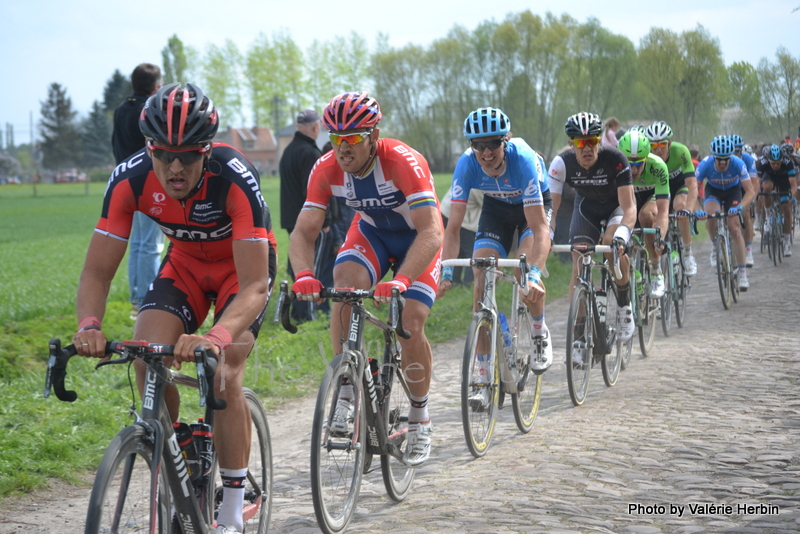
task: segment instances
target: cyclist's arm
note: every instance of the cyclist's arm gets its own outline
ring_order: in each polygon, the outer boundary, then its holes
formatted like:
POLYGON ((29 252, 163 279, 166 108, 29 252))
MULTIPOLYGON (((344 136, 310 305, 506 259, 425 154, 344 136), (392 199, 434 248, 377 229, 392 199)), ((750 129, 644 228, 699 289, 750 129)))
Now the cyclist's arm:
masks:
POLYGON ((623 211, 623 217, 620 224, 627 226, 629 229, 633 229, 635 226, 637 214, 636 204, 632 185, 625 185, 617 188, 618 200, 620 206, 623 211))
POLYGON ((662 239, 666 233, 669 223, 669 197, 666 198, 657 198, 656 203, 657 209, 656 224, 662 231, 662 239))
MULTIPOLYGON (((127 241, 97 232, 93 232, 87 253, 79 284, 76 303, 76 308, 79 325, 88 318, 95 317, 99 322, 103 319, 106 307, 106 301, 112 281, 127 248, 127 241)), ((105 356, 105 346, 106 338, 100 329, 88 329, 76 334, 72 337, 79 355, 101 358, 105 356)))
POLYGON ((460 232, 467 209, 467 204, 460 202, 451 202, 450 215, 444 235, 444 243, 442 256, 442 260, 457 258, 460 247, 460 232))
POLYGON ((398 270, 397 274, 406 276, 413 282, 425 271, 442 248, 443 242, 443 237, 441 217, 438 207, 434 206, 423 206, 410 211, 410 215, 413 225, 417 230, 417 234, 406 254, 405 260, 398 270))
POLYGON ((524 208, 525 217, 529 227, 534 234, 533 248, 528 258, 528 264, 535 265, 541 270, 543 270, 550 250, 550 243, 549 228, 545 212, 543 205, 531 205, 524 208))
POLYGON ((744 196, 741 205, 744 206, 748 206, 754 201, 756 197, 756 193, 754 189, 754 185, 752 180, 748 179, 740 181, 744 190, 744 196))
MULTIPOLYGON (((295 223, 295 228, 290 237, 289 252, 289 258, 295 274, 305 271, 313 271, 314 267, 315 243, 324 223, 326 211, 314 208, 306 208, 301 211, 295 223)), ((316 275, 320 273, 313 273, 316 275)))

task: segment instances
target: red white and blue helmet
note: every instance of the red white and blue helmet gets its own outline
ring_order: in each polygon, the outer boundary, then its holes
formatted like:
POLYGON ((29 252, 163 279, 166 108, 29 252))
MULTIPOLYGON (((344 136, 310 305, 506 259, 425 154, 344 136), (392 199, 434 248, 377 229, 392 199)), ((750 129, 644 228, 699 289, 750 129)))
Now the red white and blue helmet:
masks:
POLYGON ((323 124, 327 130, 339 132, 362 128, 375 128, 382 118, 380 107, 377 101, 366 92, 348 92, 336 96, 332 99, 323 111, 323 124))

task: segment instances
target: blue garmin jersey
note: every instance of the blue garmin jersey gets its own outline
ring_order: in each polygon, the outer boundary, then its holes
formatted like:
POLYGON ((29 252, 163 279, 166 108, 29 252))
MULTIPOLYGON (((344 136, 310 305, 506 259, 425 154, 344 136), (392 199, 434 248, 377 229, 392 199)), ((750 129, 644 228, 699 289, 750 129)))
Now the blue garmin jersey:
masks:
POLYGON ((721 173, 714 168, 714 156, 709 156, 700 162, 696 171, 696 178, 701 184, 704 179, 708 179, 708 184, 717 189, 723 190, 727 190, 738 185, 744 181, 750 180, 750 175, 746 165, 743 160, 736 156, 731 156, 728 166, 725 172, 721 173))
POLYGON ((743 152, 740 157, 745 164, 748 172, 751 178, 757 177, 756 163, 756 159, 749 153, 743 152))
POLYGON ((542 192, 550 189, 546 177, 546 168, 543 159, 522 138, 513 138, 507 142, 505 151, 506 169, 500 177, 492 177, 485 173, 473 153, 471 148, 464 152, 457 163, 452 182, 452 203, 467 203, 471 189, 482 190, 486 195, 510 204, 543 205, 542 192))

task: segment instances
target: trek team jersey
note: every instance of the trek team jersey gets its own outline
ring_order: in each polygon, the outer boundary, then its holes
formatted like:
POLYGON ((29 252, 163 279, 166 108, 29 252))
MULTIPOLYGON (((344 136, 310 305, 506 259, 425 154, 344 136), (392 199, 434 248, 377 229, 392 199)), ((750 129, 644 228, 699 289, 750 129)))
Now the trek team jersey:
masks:
POLYGON ((542 193, 550 188, 545 178, 546 170, 543 159, 522 138, 512 138, 507 143, 505 151, 506 169, 500 177, 493 177, 486 174, 470 148, 462 154, 457 163, 452 183, 452 202, 466 204, 472 189, 482 190, 486 196, 514 205, 521 204, 525 206, 543 205, 542 193))
POLYGON ((708 156, 701 161, 697 169, 696 178, 698 183, 702 183, 704 179, 707 179, 709 184, 713 187, 720 190, 727 190, 739 185, 741 182, 751 180, 745 164, 738 156, 731 156, 727 169, 721 173, 714 168, 714 156, 708 156))
POLYGON ((557 194, 563 194, 564 183, 571 185, 582 196, 587 199, 602 202, 614 202, 618 200, 617 188, 633 184, 628 160, 620 150, 612 147, 601 146, 598 155, 598 159, 590 169, 584 169, 578 162, 575 152, 571 149, 565 150, 554 158, 549 169, 549 183, 551 192, 557 194))
POLYGON ((398 140, 383 138, 377 141, 376 156, 368 173, 360 177, 341 170, 333 151, 327 153, 318 160, 310 173, 306 201, 302 209, 313 209, 326 210, 330 196, 342 197, 347 204, 357 212, 357 218, 379 230, 392 231, 416 230, 411 219, 411 211, 421 207, 438 207, 432 176, 426 160, 420 153, 398 140))
POLYGON ((272 231, 269 209, 261 194, 258 173, 245 156, 232 147, 221 143, 214 143, 211 157, 199 183, 186 200, 177 200, 168 196, 155 174, 151 158, 142 150, 136 153, 115 168, 106 188, 101 216, 95 231, 126 242, 130 235, 134 211, 140 211, 156 222, 175 248, 190 256, 206 262, 219 261, 233 256, 232 240, 266 240, 277 250, 277 243, 272 231))
POLYGON ((665 162, 668 169, 670 181, 678 181, 682 186, 685 180, 695 176, 695 167, 693 163, 689 149, 684 144, 676 142, 671 142, 669 150, 669 156, 665 162))
POLYGON ((654 154, 650 153, 644 165, 644 168, 638 178, 633 180, 634 191, 637 196, 644 193, 655 194, 655 199, 669 199, 670 192, 667 167, 663 160, 654 154))

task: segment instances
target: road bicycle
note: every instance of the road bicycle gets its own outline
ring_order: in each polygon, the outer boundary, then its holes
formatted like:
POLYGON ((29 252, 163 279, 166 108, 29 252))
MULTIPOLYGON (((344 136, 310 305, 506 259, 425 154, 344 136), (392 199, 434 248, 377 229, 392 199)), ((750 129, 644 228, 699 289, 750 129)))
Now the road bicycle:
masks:
MULTIPOLYGON (((726 212, 718 211, 706 216, 717 220, 717 235, 714 243, 716 266, 716 272, 723 306, 726 311, 734 303, 738 302, 739 298, 738 263, 735 259, 727 221, 729 216, 726 212)), ((742 223, 742 217, 739 213, 739 222, 742 223)))
POLYGON ((527 289, 527 284, 520 284, 519 280, 527 280, 528 265, 524 254, 518 259, 499 259, 493 256, 482 258, 444 260, 443 267, 472 267, 483 272, 485 281, 483 294, 474 312, 466 340, 462 361, 461 384, 461 402, 462 424, 467 445, 471 454, 477 458, 485 455, 491 444, 499 411, 503 405, 506 393, 510 395, 516 425, 522 433, 528 433, 532 429, 539 405, 542 379, 542 373, 531 370, 531 356, 543 350, 541 336, 533 338, 533 318, 519 296, 519 291, 527 289), (496 291, 500 282, 506 282, 512 285, 511 308, 505 316, 498 309, 496 291), (490 384, 480 377, 481 364, 492 380, 490 384), (502 270, 511 267, 518 269, 519 278, 502 270))
MULTIPOLYGON (((685 325, 686 301, 691 284, 691 279, 686 273, 686 249, 678 225, 679 216, 674 213, 669 215, 669 225, 665 241, 666 249, 661 258, 662 272, 664 273, 666 290, 660 304, 662 329, 665 336, 669 335, 673 315, 671 309, 674 305, 674 315, 679 329, 685 325)), ((689 213, 693 234, 697 234, 696 225, 696 218, 689 213)))
POLYGON ((628 244, 631 260, 631 297, 633 318, 638 331, 638 335, 640 350, 643 357, 649 357, 654 349, 656 328, 661 299, 651 296, 650 291, 654 274, 651 271, 648 252, 643 239, 643 235, 654 235, 656 246, 660 246, 661 242, 660 228, 637 228, 632 231, 631 239, 628 244))
POLYGON ((632 342, 618 339, 616 331, 617 303, 617 288, 612 278, 612 269, 606 260, 599 262, 594 260, 594 254, 613 254, 613 269, 615 278, 621 278, 617 247, 581 243, 570 245, 552 245, 552 252, 575 252, 579 254, 580 270, 571 300, 568 316, 566 343, 566 362, 568 389, 573 405, 578 406, 583 404, 587 394, 591 368, 596 364, 601 364, 604 381, 608 387, 615 385, 622 367, 622 360, 630 357, 632 342), (599 272, 599 285, 595 286, 595 271, 599 272))
MULTIPOLYGON (((217 361, 212 351, 201 348, 195 351, 198 378, 194 378, 169 369, 163 359, 173 355, 174 345, 149 343, 141 341, 110 341, 106 348, 107 354, 118 354, 121 358, 99 362, 96 368, 117 364, 129 364, 128 375, 132 392, 134 387, 130 366, 137 359, 146 365, 146 371, 141 413, 135 410, 135 398, 130 411, 135 421, 120 431, 112 440, 97 471, 90 496, 84 534, 125 533, 177 534, 186 533, 213 534, 216 527, 215 520, 222 498, 222 483, 218 474, 217 455, 212 440, 215 411, 226 408, 226 401, 214 398, 213 387, 217 361), (200 407, 205 407, 205 416, 196 429, 190 445, 180 447, 164 398, 166 386, 174 384, 200 389, 200 407)), ((251 390, 243 388, 251 419, 251 440, 243 512, 245 532, 263 534, 268 532, 271 510, 273 476, 271 443, 266 412, 257 395, 251 390)), ((44 397, 50 396, 51 387, 61 401, 74 402, 77 398, 76 392, 64 389, 68 360, 77 353, 73 344, 62 348, 60 339, 52 339, 49 345, 50 351, 44 397)))
POLYGON ((761 232, 761 253, 766 248, 769 258, 772 259, 775 266, 782 262, 783 254, 783 248, 782 244, 784 219, 780 204, 780 193, 774 191, 769 193, 759 193, 758 196, 767 197, 771 199, 770 205, 765 208, 765 214, 761 232))
MULTIPOLYGON (((411 401, 407 378, 402 370, 402 355, 397 336, 407 339, 411 336, 402 326, 403 299, 395 288, 389 308, 389 319, 385 323, 367 310, 363 302, 374 298, 373 290, 361 290, 326 288, 320 292, 320 297, 347 304, 350 309, 350 323, 342 352, 329 363, 320 386, 316 402, 311 438, 311 487, 315 514, 321 530, 327 534, 343 532, 355 511, 363 475, 369 472, 373 455, 379 455, 383 481, 388 494, 394 501, 402 501, 410 491, 416 470, 403 462, 409 422, 407 417, 411 401), (367 323, 376 327, 383 333, 383 358, 381 364, 366 354, 364 336, 367 323), (349 403, 343 405, 348 412, 345 429, 337 428, 334 419, 341 402, 343 388, 351 389, 349 403)), ((282 326, 289 332, 296 333, 298 328, 291 323, 289 308, 294 296, 289 290, 288 281, 281 282, 278 304, 282 326)))

